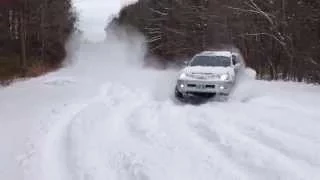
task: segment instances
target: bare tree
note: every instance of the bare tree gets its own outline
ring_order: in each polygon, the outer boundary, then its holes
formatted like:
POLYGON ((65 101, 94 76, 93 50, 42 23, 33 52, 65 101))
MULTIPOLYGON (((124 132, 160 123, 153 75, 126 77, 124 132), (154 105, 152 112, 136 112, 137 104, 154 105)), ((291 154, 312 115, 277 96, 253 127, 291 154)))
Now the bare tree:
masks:
POLYGON ((282 0, 276 1, 254 0, 244 0, 244 1, 232 0, 140 0, 137 4, 128 6, 122 10, 120 16, 116 21, 122 25, 129 25, 135 27, 145 34, 149 42, 150 52, 166 59, 174 59, 186 56, 190 56, 195 53, 204 50, 212 48, 231 47, 236 46, 241 50, 245 57, 248 65, 257 70, 260 78, 269 79, 280 79, 313 82, 320 82, 320 2, 307 0, 282 0))
POLYGON ((72 10, 71 0, 57 0, 53 1, 45 0, 12 0, 0 5, 0 53, 1 51, 0 58, 0 79, 7 79, 11 77, 18 76, 35 75, 42 73, 52 68, 59 67, 66 54, 64 47, 68 37, 72 33, 75 28, 76 17, 72 10), (38 70, 35 69, 31 70, 37 65, 38 70), (29 72, 35 70, 40 72, 29 72))

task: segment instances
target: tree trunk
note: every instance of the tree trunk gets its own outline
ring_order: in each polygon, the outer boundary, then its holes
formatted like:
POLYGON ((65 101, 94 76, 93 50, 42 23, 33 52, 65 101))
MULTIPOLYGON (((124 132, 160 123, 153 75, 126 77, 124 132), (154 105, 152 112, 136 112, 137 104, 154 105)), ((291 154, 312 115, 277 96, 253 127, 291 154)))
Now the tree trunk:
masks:
POLYGON ((26 38, 27 34, 26 30, 25 15, 25 11, 24 6, 20 11, 20 24, 19 22, 20 28, 20 37, 21 53, 21 66, 24 71, 26 68, 27 61, 26 42, 26 38))

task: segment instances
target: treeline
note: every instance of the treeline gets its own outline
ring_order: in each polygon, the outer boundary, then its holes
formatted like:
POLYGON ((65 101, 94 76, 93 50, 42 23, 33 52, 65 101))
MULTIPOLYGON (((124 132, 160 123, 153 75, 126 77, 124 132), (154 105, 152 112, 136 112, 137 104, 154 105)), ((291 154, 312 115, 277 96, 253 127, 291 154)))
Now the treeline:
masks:
POLYGON ((113 23, 118 23, 122 25, 127 25, 135 27, 147 37, 150 52, 164 59, 175 59, 192 55, 202 50, 232 47, 234 46, 240 49, 248 65, 256 70, 260 78, 269 79, 277 79, 314 82, 320 82, 320 1, 310 0, 140 0, 139 2, 122 9, 119 17, 114 19, 113 23))
POLYGON ((2 0, 0 3, 0 83, 16 77, 35 76, 59 67, 62 61, 66 55, 65 44, 69 36, 75 28, 76 17, 72 10, 71 0, 2 0))

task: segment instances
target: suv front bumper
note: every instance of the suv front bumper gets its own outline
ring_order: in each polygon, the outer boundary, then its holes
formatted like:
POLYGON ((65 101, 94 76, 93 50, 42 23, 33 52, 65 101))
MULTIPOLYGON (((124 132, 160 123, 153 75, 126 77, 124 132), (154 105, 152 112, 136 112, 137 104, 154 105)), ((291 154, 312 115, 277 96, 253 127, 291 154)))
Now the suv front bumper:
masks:
POLYGON ((214 95, 224 95, 228 96, 232 90, 232 89, 234 85, 234 81, 206 81, 186 80, 178 80, 176 87, 176 91, 182 95, 182 96, 197 95, 206 95, 210 96, 211 94, 214 95))

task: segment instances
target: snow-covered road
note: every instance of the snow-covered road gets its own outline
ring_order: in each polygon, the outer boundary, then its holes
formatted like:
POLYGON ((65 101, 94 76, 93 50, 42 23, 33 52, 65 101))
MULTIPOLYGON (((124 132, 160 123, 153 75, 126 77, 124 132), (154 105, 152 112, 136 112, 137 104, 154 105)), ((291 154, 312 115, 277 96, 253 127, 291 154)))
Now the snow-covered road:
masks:
POLYGON ((73 64, 58 71, 39 78, 17 83, 7 88, 0 89, 0 179, 7 180, 133 180, 165 180, 253 179, 319 180, 320 174, 320 87, 295 83, 255 81, 249 78, 244 79, 228 103, 212 102, 198 106, 177 104, 172 99, 172 92, 177 71, 173 68, 159 70, 143 67, 142 61, 144 50, 139 37, 131 36, 121 39, 108 35, 106 42, 81 43, 79 49, 72 53, 73 64))

